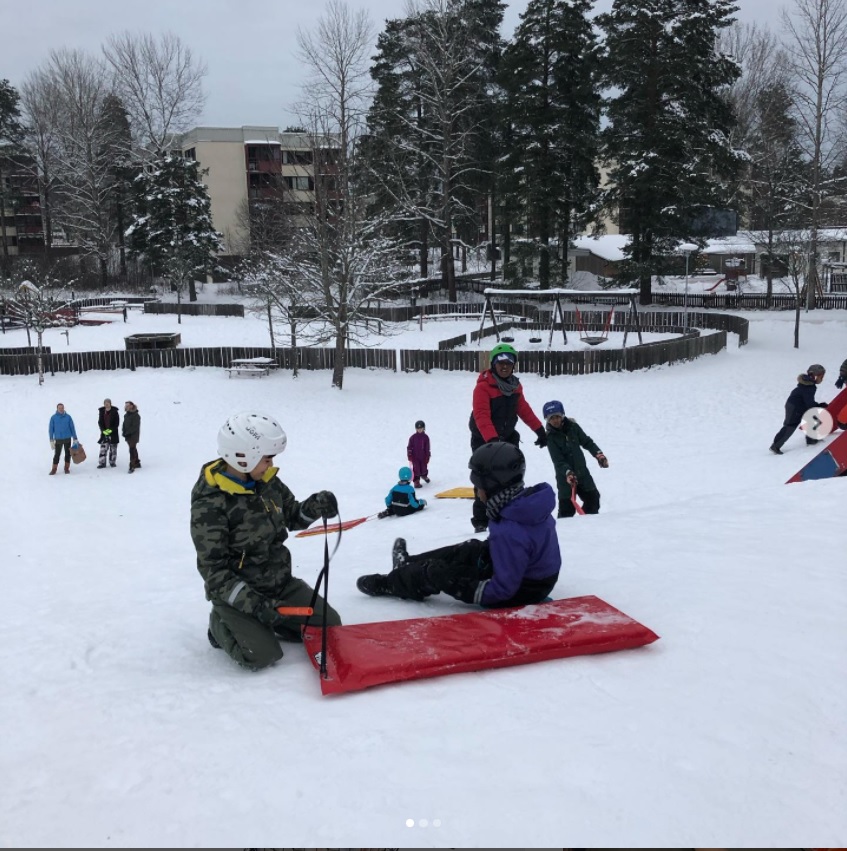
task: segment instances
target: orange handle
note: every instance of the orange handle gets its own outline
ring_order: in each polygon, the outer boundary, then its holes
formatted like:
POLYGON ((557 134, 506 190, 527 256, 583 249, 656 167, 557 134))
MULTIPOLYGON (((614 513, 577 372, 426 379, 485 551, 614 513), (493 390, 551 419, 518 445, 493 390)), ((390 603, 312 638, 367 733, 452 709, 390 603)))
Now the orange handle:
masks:
POLYGON ((312 607, 292 607, 280 606, 276 608, 277 613, 283 616, 310 616, 314 613, 312 607))

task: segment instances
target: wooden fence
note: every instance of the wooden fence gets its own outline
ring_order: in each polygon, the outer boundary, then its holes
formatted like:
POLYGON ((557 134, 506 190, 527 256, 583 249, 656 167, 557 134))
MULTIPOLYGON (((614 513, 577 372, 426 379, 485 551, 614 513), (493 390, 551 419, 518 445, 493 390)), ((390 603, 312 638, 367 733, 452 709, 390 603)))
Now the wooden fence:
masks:
MULTIPOLYGON (((642 330, 678 334, 676 339, 638 345, 634 330, 629 328, 631 345, 625 349, 597 348, 572 352, 521 352, 521 372, 543 375, 578 374, 624 370, 629 371, 692 359, 704 354, 713 354, 727 346, 727 332, 737 333, 740 345, 747 343, 749 322, 744 318, 725 314, 688 312, 689 330, 683 328, 685 313, 676 311, 649 311, 641 314, 642 330), (719 333, 702 336, 696 328, 712 329, 719 333)), ((52 351, 46 346, 43 351, 45 372, 111 371, 119 369, 189 367, 228 367, 235 358, 273 357, 281 369, 291 370, 295 363, 303 370, 334 369, 335 348, 210 347, 123 351, 77 352, 52 351)), ((489 327, 441 342, 438 351, 400 350, 399 354, 393 349, 370 349, 348 348, 345 354, 347 367, 428 372, 433 369, 478 371, 487 365, 488 352, 456 351, 456 347, 494 333, 493 328, 489 327)), ((37 349, 25 348, 0 350, 0 375, 24 375, 38 372, 37 349)), ((549 322, 525 321, 519 317, 499 325, 501 331, 516 327, 542 331, 549 330, 549 322)), ((589 312, 583 313, 583 322, 602 325, 606 313, 598 311, 596 318, 589 312)), ((566 330, 577 334, 575 315, 565 312, 566 330)), ((616 319, 613 330, 623 330, 628 319, 622 316, 616 319)))
POLYGON ((190 316, 204 315, 211 316, 244 317, 244 305, 232 303, 218 304, 203 304, 184 302, 179 305, 173 302, 149 302, 144 305, 144 313, 161 314, 180 314, 190 316))

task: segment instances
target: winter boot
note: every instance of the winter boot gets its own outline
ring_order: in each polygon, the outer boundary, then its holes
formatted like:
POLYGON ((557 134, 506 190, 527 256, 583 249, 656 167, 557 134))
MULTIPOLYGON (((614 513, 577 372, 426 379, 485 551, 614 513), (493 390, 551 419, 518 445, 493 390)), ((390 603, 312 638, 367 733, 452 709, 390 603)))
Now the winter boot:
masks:
POLYGON ((388 586, 387 577, 380 574, 373 574, 371 575, 364 575, 358 578, 356 583, 357 587, 361 592, 370 596, 391 596, 388 586))
POLYGON ((392 559, 393 571, 405 565, 408 560, 408 554, 406 542, 404 538, 397 538, 394 543, 392 549, 392 559))
POLYGON ((70 471, 70 462, 65 462, 64 467, 64 473, 69 475, 70 471))
POLYGON ((781 448, 777 446, 775 444, 770 446, 770 451, 775 454, 780 455, 784 454, 781 449, 781 448))
POLYGON ((421 483, 419 479, 415 479, 413 482, 413 487, 417 489, 421 487, 421 483))
POLYGON ((133 473, 135 468, 132 462, 130 462, 128 470, 128 471, 131 475, 133 473))
POLYGON ((383 519, 387 517, 391 516, 391 512, 387 509, 378 513, 377 516, 379 519, 383 519))
POLYGON ((428 484, 430 483, 430 478, 426 476, 423 476, 423 481, 428 484))
POLYGON ((57 471, 58 466, 57 464, 53 464, 50 472, 49 475, 55 475, 57 471))
POLYGON ((221 649, 221 646, 214 637, 210 628, 207 631, 207 637, 212 647, 216 649, 221 649))

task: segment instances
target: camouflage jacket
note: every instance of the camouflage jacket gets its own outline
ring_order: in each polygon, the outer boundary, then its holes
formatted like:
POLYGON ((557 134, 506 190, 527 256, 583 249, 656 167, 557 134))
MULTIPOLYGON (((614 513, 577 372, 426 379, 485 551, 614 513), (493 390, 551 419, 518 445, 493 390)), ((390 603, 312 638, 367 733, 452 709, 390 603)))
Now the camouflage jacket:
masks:
POLYGON ((223 475, 227 465, 221 458, 205 464, 191 494, 191 534, 197 553, 197 568, 204 580, 207 600, 227 604, 243 612, 268 620, 274 620, 273 608, 281 603, 277 597, 291 577, 291 555, 284 543, 290 529, 304 529, 316 520, 320 512, 314 506, 314 494, 300 504, 285 484, 277 478, 278 468, 271 467, 253 489, 246 488, 223 475))

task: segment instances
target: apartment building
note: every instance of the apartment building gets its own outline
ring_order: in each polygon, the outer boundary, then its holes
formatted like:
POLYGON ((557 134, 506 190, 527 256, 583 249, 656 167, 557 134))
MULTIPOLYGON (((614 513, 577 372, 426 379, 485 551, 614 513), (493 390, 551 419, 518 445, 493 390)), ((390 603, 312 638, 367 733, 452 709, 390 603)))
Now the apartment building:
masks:
POLYGON ((5 257, 42 252, 44 248, 44 234, 39 193, 34 161, 25 154, 18 153, 13 156, 0 150, 0 243, 0 249, 5 257))
POLYGON ((224 236, 223 254, 236 255, 244 253, 249 242, 249 209, 251 204, 269 199, 281 200, 293 221, 315 204, 315 149, 313 137, 305 133, 282 131, 273 126, 243 126, 239 128, 219 127, 196 127, 182 135, 180 147, 185 157, 196 160, 207 173, 203 177, 209 193, 214 226, 224 236))

